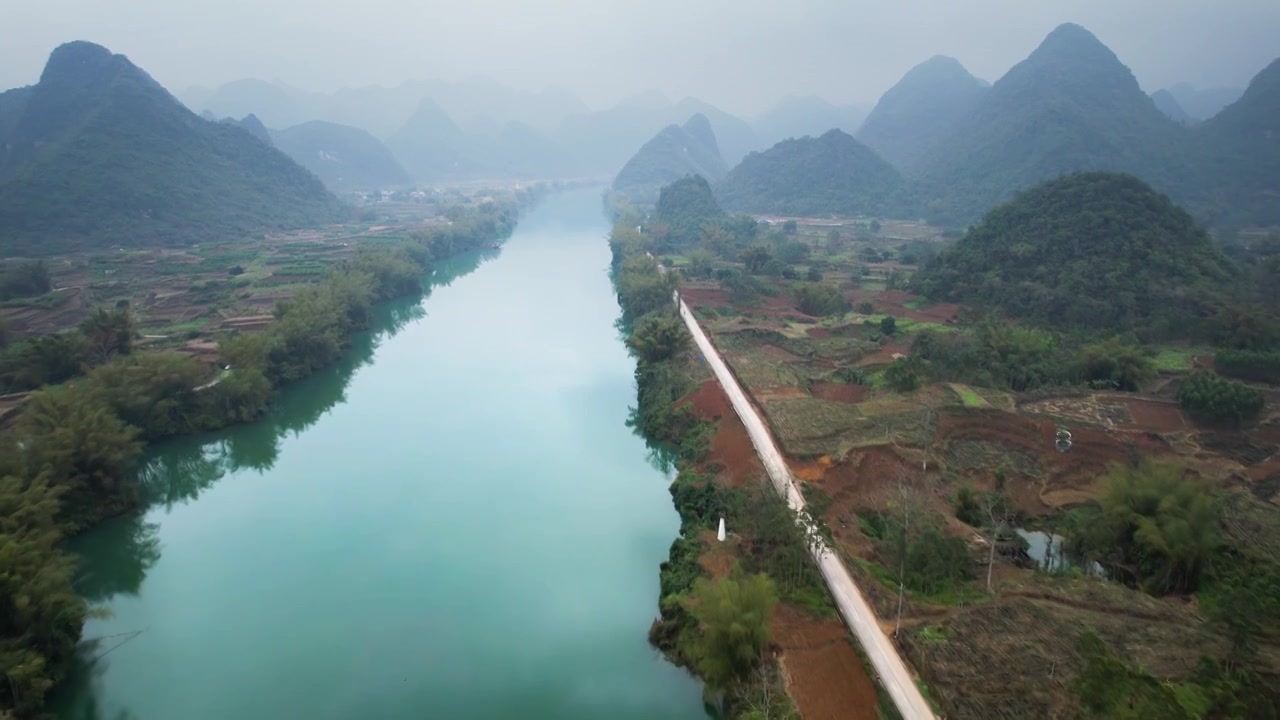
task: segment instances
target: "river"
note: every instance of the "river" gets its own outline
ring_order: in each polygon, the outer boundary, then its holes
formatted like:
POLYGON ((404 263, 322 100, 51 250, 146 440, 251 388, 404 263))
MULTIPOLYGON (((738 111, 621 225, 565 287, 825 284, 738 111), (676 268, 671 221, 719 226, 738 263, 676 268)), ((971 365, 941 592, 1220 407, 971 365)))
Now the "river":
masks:
POLYGON ((375 332, 359 336, 342 364, 285 390, 267 419, 220 433, 163 444, 153 451, 139 476, 153 504, 144 515, 111 520, 78 539, 75 549, 85 557, 79 590, 111 612, 85 628, 84 664, 55 700, 61 719, 209 720, 399 718, 705 718, 699 683, 648 646, 646 632, 657 611, 658 568, 679 528, 663 472, 625 422, 635 398, 633 366, 614 324, 620 313, 607 275, 609 252, 598 190, 554 195, 529 211, 501 250, 460 257, 439 268, 427 298, 384 306, 375 332))

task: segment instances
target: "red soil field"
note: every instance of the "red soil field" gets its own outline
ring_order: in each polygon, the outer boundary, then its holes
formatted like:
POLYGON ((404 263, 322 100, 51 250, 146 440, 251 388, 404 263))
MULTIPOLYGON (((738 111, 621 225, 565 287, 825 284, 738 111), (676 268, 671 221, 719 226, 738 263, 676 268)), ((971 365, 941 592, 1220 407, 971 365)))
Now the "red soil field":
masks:
POLYGON ((781 652, 780 664, 787 689, 801 716, 806 720, 874 720, 878 719, 876 690, 856 652, 846 639, 847 631, 838 618, 814 618, 791 606, 781 605, 776 609, 772 622, 773 641, 781 652))

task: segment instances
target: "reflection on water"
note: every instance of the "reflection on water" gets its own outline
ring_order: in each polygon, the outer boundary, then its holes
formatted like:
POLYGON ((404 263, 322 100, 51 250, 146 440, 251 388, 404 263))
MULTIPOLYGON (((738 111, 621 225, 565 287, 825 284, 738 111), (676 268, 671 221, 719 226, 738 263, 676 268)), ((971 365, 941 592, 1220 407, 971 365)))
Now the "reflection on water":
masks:
MULTIPOLYGON (((70 543, 70 549, 79 556, 80 566, 75 587, 90 603, 103 603, 117 595, 137 595, 149 569, 160 559, 161 547, 157 538, 158 524, 145 521, 146 508, 168 507, 193 500, 227 474, 247 469, 263 473, 273 468, 283 436, 300 434, 345 399, 345 392, 357 369, 370 363, 381 341, 396 334, 410 323, 427 315, 422 301, 432 287, 445 286, 498 256, 500 249, 488 248, 442 262, 424 287, 424 296, 393 301, 376 309, 373 328, 352 338, 351 346, 338 363, 284 389, 272 403, 266 415, 255 422, 205 434, 168 440, 149 449, 136 475, 145 508, 136 514, 111 518, 70 543)), ((121 642, 120 638, 86 638, 66 685, 89 684, 100 671, 93 664, 121 642)), ((100 720, 105 718, 93 704, 77 706, 73 717, 100 720)), ((111 720, 130 717, 124 711, 111 720)))
POLYGON ((1014 531, 1027 545, 1026 554, 1037 563, 1038 567, 1049 572, 1068 572, 1075 568, 1082 568, 1087 566, 1089 574, 1099 577, 1106 577, 1106 572, 1102 565, 1094 561, 1075 562, 1065 548, 1065 541, 1062 536, 1038 531, 1027 531, 1019 528, 1014 531))

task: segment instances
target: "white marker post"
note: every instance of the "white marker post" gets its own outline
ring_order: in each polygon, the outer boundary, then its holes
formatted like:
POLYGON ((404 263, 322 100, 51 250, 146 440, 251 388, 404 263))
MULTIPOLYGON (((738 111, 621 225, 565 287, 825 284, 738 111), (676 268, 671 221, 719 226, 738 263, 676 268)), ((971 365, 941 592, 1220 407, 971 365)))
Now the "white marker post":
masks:
POLYGON ((718 541, 723 542, 726 538, 726 527, 724 518, 720 518, 717 536, 718 541))

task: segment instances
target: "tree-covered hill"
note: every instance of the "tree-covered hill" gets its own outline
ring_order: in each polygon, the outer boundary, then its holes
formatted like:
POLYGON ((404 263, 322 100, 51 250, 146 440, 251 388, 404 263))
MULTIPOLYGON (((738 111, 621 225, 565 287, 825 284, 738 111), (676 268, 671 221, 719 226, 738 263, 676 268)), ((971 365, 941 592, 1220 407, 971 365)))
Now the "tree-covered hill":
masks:
POLYGON ((388 148, 364 130, 322 121, 313 121, 272 133, 275 145, 304 167, 313 172, 333 191, 374 190, 409 185, 410 178, 403 168, 398 164, 388 148))
POLYGON ((869 148, 842 131, 832 130, 817 138, 808 137, 784 141, 763 152, 750 154, 717 185, 716 193, 722 205, 728 210, 797 215, 839 215, 881 214, 890 210, 903 181, 897 170, 869 148))
POLYGON ((987 306, 1012 317, 1046 325, 1107 330, 1136 330, 1157 335, 1193 333, 1203 318, 1210 317, 1230 288, 1235 270, 1190 215, 1135 176, 1103 172, 1087 172, 1054 179, 1019 194, 1015 199, 992 210, 956 244, 940 252, 913 280, 917 290, 930 298, 987 306))
POLYGON ((233 122, 249 132, 263 142, 269 145, 274 145, 270 132, 255 114, 250 113, 238 121, 233 122))
POLYGON ((54 50, 38 84, 28 89, 16 117, 6 111, 5 153, 0 163, 0 225, 5 253, 24 254, 101 247, 108 244, 175 244, 240 236, 264 230, 304 227, 331 222, 342 216, 343 207, 312 174, 241 127, 204 120, 193 114, 128 59, 91 43, 73 41, 54 50))
POLYGON ((697 243, 704 226, 724 220, 726 215, 716 200, 706 179, 698 175, 688 175, 662 188, 654 210, 653 222, 662 229, 654 234, 660 237, 659 250, 686 247, 697 243))
POLYGON ((913 172, 930 149, 957 127, 958 123, 973 109, 990 88, 989 84, 973 76, 955 58, 936 56, 909 70, 903 78, 883 95, 858 132, 856 137, 903 172, 913 172))
POLYGON ((1197 152, 1205 169, 1204 176, 1208 182, 1206 213, 1219 222, 1232 225, 1250 224, 1265 225, 1280 225, 1280 60, 1276 60, 1255 76, 1243 96, 1195 129, 1197 152))
POLYGON ((665 128, 649 141, 627 162, 614 180, 613 190, 628 197, 632 202, 648 204, 654 201, 662 187, 687 175, 699 175, 712 182, 720 180, 728 171, 720 152, 709 121, 704 115, 698 114, 691 117, 683 126, 671 125, 665 128))
POLYGON ((1164 115, 1111 50, 1081 26, 1066 24, 1054 29, 1028 58, 1015 66, 990 89, 967 117, 928 154, 915 191, 927 217, 950 223, 969 223, 1022 188, 1068 173, 1090 170, 1127 172, 1142 178, 1158 189, 1184 201, 1196 195, 1199 180, 1187 156, 1190 131, 1164 115))

